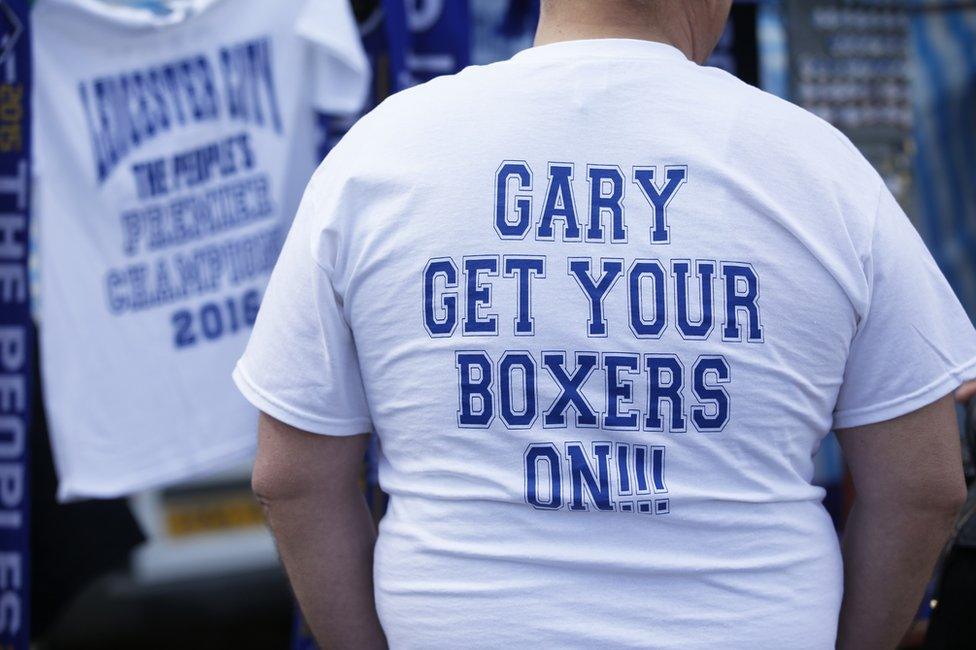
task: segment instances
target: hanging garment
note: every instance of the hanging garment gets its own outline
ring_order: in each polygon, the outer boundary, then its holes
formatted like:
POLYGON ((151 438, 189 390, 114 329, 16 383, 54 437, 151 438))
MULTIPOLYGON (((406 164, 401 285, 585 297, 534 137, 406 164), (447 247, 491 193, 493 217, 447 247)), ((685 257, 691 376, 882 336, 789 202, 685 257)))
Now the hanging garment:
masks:
POLYGON ((354 113, 360 109, 368 89, 369 68, 346 0, 195 0, 146 9, 89 0, 45 0, 35 6, 35 134, 39 229, 41 346, 45 396, 60 483, 59 498, 110 497, 174 482, 245 460, 253 453, 255 414, 226 378, 244 345, 282 239, 315 163, 314 110, 354 113))

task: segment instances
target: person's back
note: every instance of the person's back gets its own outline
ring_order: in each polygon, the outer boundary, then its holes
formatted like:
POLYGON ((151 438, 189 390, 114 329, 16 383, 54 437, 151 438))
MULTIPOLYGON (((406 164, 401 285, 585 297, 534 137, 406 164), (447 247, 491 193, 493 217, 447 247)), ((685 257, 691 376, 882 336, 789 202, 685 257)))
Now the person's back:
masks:
POLYGON ((467 70, 392 97, 352 130, 315 176, 271 287, 249 351, 238 370, 239 385, 264 412, 302 429, 344 435, 373 429, 381 442, 380 481, 392 498, 376 544, 376 608, 393 647, 834 647, 843 573, 837 538, 812 481, 813 456, 827 431, 891 419, 937 400, 976 367, 976 336, 944 322, 967 318, 880 178, 840 134, 816 118, 716 70, 697 66, 672 46, 642 40, 596 39, 553 43, 526 51, 507 62, 467 70), (294 340, 326 341, 316 356, 294 340), (297 324, 313 305, 319 321, 297 324))

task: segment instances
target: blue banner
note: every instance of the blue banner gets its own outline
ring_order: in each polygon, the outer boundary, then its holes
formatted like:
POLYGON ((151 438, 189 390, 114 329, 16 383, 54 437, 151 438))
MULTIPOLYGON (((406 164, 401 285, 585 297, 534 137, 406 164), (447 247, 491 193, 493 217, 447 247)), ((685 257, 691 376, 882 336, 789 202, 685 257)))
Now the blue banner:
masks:
POLYGON ((25 649, 29 647, 29 535, 28 435, 30 430, 32 325, 29 301, 28 273, 30 101, 30 53, 27 0, 0 1, 0 649, 25 649))
MULTIPOLYGON (((470 64, 472 44, 469 0, 376 0, 376 5, 364 16, 360 16, 363 44, 369 56, 374 75, 374 92, 367 110, 379 103, 386 96, 445 74, 454 74, 470 64)), ((340 116, 321 114, 317 118, 321 136, 319 155, 324 157, 352 125, 358 116, 340 116)))
POLYGON ((385 16, 387 47, 390 63, 391 93, 424 82, 441 75, 454 73, 469 65, 471 56, 469 6, 468 0, 383 0, 382 5, 385 16))

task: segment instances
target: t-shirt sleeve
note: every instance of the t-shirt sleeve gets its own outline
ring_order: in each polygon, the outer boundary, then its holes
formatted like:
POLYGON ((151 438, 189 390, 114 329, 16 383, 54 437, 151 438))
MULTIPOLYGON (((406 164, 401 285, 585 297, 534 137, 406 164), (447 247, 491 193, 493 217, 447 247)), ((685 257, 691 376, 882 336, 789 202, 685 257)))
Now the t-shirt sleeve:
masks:
POLYGON ((914 227, 888 190, 882 187, 870 251, 865 266, 871 300, 852 342, 834 414, 834 428, 846 428, 884 421, 911 412, 935 401, 976 375, 976 333, 969 318, 914 227))
POLYGON ((310 50, 310 85, 312 106, 317 110, 324 113, 344 115, 359 113, 364 107, 368 96, 371 77, 369 61, 364 50, 356 21, 347 0, 307 0, 298 17, 295 27, 297 33, 308 43, 310 50))
POLYGON ((246 399, 262 411, 281 421, 306 431, 335 436, 354 435, 371 431, 371 423, 352 332, 344 313, 330 273, 313 257, 313 244, 324 216, 341 211, 339 181, 319 183, 329 170, 328 160, 309 184, 266 290, 250 340, 233 373, 234 381, 246 399))

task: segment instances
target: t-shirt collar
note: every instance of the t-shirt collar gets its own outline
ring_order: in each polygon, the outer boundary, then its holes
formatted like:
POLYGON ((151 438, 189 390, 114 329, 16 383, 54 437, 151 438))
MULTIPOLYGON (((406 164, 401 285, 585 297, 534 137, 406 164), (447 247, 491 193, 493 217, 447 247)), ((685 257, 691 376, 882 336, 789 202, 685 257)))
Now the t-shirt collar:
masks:
POLYGON ((661 42, 637 39, 617 38, 599 38, 561 41, 529 48, 516 54, 514 59, 529 59, 586 57, 668 59, 680 61, 689 61, 682 51, 671 45, 661 42))

